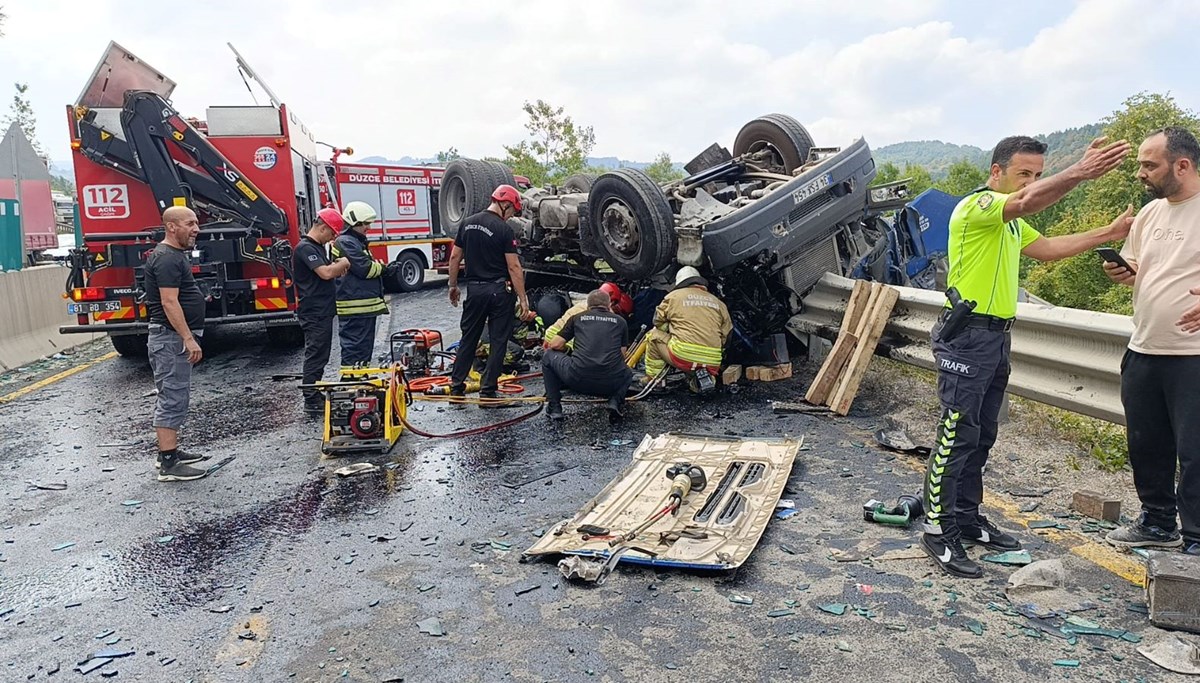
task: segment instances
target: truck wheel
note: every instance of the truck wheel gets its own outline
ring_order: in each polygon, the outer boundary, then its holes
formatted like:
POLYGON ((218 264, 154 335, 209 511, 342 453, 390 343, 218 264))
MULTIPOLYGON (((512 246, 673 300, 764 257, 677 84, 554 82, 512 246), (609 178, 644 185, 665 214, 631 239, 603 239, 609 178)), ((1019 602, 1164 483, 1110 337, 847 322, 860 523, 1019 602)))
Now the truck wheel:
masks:
POLYGON ((633 280, 646 278, 664 269, 674 258, 678 244, 673 215, 666 198, 656 183, 643 172, 629 168, 622 168, 601 175, 592 186, 588 203, 589 218, 595 232, 596 245, 613 271, 622 278, 633 280))
POLYGON ((468 217, 487 208, 490 203, 490 195, 495 188, 496 172, 488 162, 470 159, 456 159, 445 168, 439 192, 439 215, 441 227, 447 236, 455 237, 464 220, 468 217))
POLYGON ((423 284, 425 276, 425 264, 420 256, 411 252, 405 252, 396 259, 398 266, 397 288, 402 292, 411 292, 419 290, 423 284))
POLYGON ((588 193, 598 177, 594 175, 583 173, 570 175, 563 183, 561 187, 563 193, 588 193))
POLYGON ((755 119, 744 125, 737 135, 732 152, 735 157, 766 148, 771 150, 776 162, 786 174, 791 174, 805 163, 814 144, 811 135, 794 117, 782 114, 769 114, 755 119))
POLYGON ((303 345, 304 341, 302 328, 297 324, 289 325, 270 325, 266 328, 268 344, 276 347, 291 348, 295 348, 303 345))
POLYGON ((502 163, 490 161, 485 162, 491 169, 491 186, 489 190, 489 195, 496 187, 506 184, 516 187, 516 181, 512 170, 502 163))
POLYGON ((129 335, 120 335, 110 336, 110 340, 116 352, 123 357, 130 358, 146 358, 148 355, 148 335, 142 334, 131 334, 129 335))

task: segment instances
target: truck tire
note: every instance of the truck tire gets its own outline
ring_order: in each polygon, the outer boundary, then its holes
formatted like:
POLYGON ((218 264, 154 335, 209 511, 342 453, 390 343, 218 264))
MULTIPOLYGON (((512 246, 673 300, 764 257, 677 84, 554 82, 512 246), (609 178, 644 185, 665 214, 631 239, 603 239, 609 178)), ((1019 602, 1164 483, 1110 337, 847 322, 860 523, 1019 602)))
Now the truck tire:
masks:
POLYGON ((129 335, 118 335, 110 336, 110 340, 116 352, 123 357, 130 358, 144 358, 148 357, 148 335, 144 334, 131 334, 129 335))
POLYGON ((288 348, 296 348, 302 346, 304 343, 303 331, 299 324, 291 324, 289 325, 269 325, 266 329, 268 344, 275 347, 288 348))
POLYGON ((489 193, 501 185, 510 185, 516 187, 516 181, 512 170, 502 163, 493 161, 487 161, 485 162, 491 169, 491 186, 489 193))
POLYGON ((674 258, 678 243, 673 214, 665 196, 655 182, 641 170, 622 168, 601 175, 592 186, 588 202, 589 218, 594 231, 596 244, 604 259, 618 276, 631 280, 640 280, 651 276, 668 266, 674 258))
POLYGON ((787 174, 791 174, 805 163, 814 144, 811 135, 794 117, 782 114, 768 114, 753 120, 742 127, 735 140, 732 153, 735 157, 769 147, 773 151, 777 162, 781 164, 787 174))
POLYGON ((593 174, 579 173, 570 176, 563 182, 561 189, 563 193, 588 193, 598 177, 593 174))
POLYGON ((409 251, 399 255, 395 262, 397 266, 397 275, 395 287, 401 292, 412 292, 421 289, 425 276, 425 264, 423 258, 416 253, 409 251))
POLYGON ((451 162, 444 171, 438 198, 440 225, 447 236, 454 237, 466 218, 487 208, 490 203, 490 196, 496 185, 497 173, 490 162, 468 159, 458 159, 451 162))

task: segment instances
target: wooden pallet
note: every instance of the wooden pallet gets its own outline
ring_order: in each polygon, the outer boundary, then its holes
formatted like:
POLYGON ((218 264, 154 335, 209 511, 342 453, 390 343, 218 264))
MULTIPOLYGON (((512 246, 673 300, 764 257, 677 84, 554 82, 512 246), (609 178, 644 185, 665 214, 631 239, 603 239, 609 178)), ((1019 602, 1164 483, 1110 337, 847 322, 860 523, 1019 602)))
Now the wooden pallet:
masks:
POLYGON ((805 396, 806 402, 816 405, 827 405, 835 414, 846 415, 849 411, 878 342, 899 296, 899 290, 877 283, 870 283, 861 280, 856 282, 849 298, 837 340, 805 396))

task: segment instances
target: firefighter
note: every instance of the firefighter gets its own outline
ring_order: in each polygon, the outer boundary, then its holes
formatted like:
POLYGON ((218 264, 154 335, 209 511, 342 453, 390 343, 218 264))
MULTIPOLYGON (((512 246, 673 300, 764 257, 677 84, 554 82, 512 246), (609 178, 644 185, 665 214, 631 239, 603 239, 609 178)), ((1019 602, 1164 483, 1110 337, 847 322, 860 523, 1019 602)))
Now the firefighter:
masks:
POLYGON ((587 307, 583 312, 568 319, 551 341, 542 363, 548 405, 547 414, 550 419, 557 421, 564 419, 561 403, 561 392, 564 387, 584 394, 602 396, 608 399, 609 423, 618 423, 623 417, 622 409, 627 391, 633 380, 632 370, 626 366, 624 355, 630 339, 626 319, 612 310, 613 301, 606 290, 598 289, 588 294, 585 303, 587 307), (564 353, 568 341, 575 342, 571 355, 564 353))
POLYGON ((654 320, 655 328, 650 333, 645 362, 646 376, 643 381, 648 382, 662 372, 668 363, 685 370, 704 368, 714 375, 719 371, 723 358, 723 345, 732 329, 732 322, 727 306, 707 290, 707 282, 694 267, 684 265, 676 274, 674 287, 657 307, 654 320))
MULTIPOLYGON (((464 281, 467 291, 461 322, 462 337, 451 376, 450 397, 462 397, 465 393, 465 382, 475 355, 462 350, 476 349, 486 325, 490 339, 510 339, 515 322, 513 312, 515 302, 521 320, 532 320, 535 315, 530 308, 524 284, 524 273, 517 254, 517 240, 507 220, 519 214, 522 208, 520 193, 512 185, 500 185, 491 195, 492 201, 487 209, 464 219, 456 237, 449 264, 449 299, 452 306, 458 307, 460 299, 458 284, 459 269, 466 258, 464 281)), ((497 401, 498 378, 501 373, 504 354, 491 354, 481 379, 480 397, 493 400, 484 403, 482 407, 509 407, 505 403, 497 401)))
MULTIPOLYGON (((331 262, 327 255, 326 245, 334 240, 344 225, 344 218, 335 208, 323 208, 317 212, 317 220, 296 246, 293 256, 293 273, 298 295, 297 317, 304 334, 305 348, 302 373, 303 384, 313 384, 321 379, 331 351, 334 318, 336 313, 336 289, 335 280, 348 272, 350 264, 344 257, 331 262)), ((304 409, 311 414, 324 411, 320 393, 313 389, 304 389, 304 409)))
POLYGON ((343 373, 349 369, 369 366, 372 358, 376 331, 376 318, 388 311, 383 295, 383 277, 385 264, 374 259, 370 254, 366 232, 377 216, 375 209, 365 202, 354 201, 347 204, 342 214, 346 227, 342 234, 336 238, 331 249, 333 259, 345 258, 350 262, 349 272, 337 281, 336 311, 339 318, 339 336, 341 347, 341 369, 343 373))
MULTIPOLYGON (((633 300, 620 289, 615 283, 605 282, 598 288, 610 296, 611 311, 624 318, 628 318, 633 312, 633 300)), ((558 336, 564 326, 573 318, 591 308, 585 299, 567 309, 563 314, 547 328, 544 337, 543 348, 549 348, 554 338, 558 336)))

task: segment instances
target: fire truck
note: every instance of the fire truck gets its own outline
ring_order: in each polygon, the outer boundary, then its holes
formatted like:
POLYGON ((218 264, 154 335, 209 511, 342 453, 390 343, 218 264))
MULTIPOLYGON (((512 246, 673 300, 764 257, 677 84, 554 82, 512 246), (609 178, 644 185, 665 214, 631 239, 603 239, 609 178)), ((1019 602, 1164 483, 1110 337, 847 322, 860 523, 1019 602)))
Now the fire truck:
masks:
MULTIPOLYGON (((301 338, 294 314, 296 301, 291 272, 291 255, 302 228, 312 224, 318 201, 318 179, 323 164, 317 160, 315 138, 303 123, 263 85, 272 102, 265 106, 209 106, 204 120, 183 117, 168 100, 177 84, 117 44, 111 42, 75 104, 66 107, 84 242, 71 252, 67 311, 78 323, 59 328, 64 333, 107 333, 121 355, 145 355, 147 323, 142 270, 148 254, 164 236, 159 214, 169 206, 190 206, 201 219, 201 233, 190 257, 193 273, 207 301, 206 325, 249 322, 265 323, 268 337, 274 342, 297 343, 301 338)), ((238 55, 242 75, 254 74, 238 55)))
POLYGON ((377 209, 378 218, 367 231, 370 251, 377 260, 399 264, 394 289, 404 292, 414 291, 422 287, 426 270, 431 269, 443 273, 447 272, 453 238, 446 236, 440 225, 438 203, 443 168, 431 166, 405 166, 339 161, 340 154, 353 150, 335 149, 332 161, 328 163, 321 184, 323 205, 340 207, 352 201, 363 201, 377 209))

